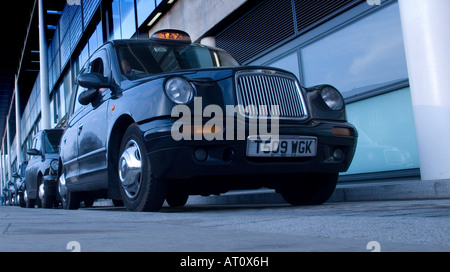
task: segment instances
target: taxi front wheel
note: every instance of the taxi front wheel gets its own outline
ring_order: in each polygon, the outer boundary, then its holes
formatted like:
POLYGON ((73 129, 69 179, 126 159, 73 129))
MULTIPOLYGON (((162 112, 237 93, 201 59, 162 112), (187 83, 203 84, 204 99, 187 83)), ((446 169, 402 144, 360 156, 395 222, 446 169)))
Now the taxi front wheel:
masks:
POLYGON ((327 201, 333 194, 336 188, 338 177, 338 173, 334 173, 330 174, 310 174, 305 176, 299 175, 288 177, 289 180, 277 190, 288 203, 295 206, 306 205, 320 205, 327 201))
POLYGON ((132 124, 126 131, 121 143, 118 164, 118 173, 120 185, 120 190, 123 202, 128 211, 146 212, 145 211, 155 212, 160 210, 165 200, 165 192, 163 180, 158 180, 152 173, 150 162, 145 148, 145 144, 141 132, 136 124, 132 124))

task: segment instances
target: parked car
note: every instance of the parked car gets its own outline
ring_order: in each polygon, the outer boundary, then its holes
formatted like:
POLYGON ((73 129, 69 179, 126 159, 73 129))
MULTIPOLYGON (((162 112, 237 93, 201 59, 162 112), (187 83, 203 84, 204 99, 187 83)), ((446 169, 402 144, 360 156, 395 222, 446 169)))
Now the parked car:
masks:
POLYGON ((29 208, 34 208, 36 204, 45 208, 51 208, 60 202, 60 198, 58 194, 58 170, 59 164, 58 160, 59 154, 59 145, 63 129, 46 129, 37 133, 33 140, 32 148, 26 151, 30 156, 25 172, 26 190, 26 206, 29 208))
POLYGON ((9 182, 7 182, 2 189, 1 201, 3 206, 11 205, 9 195, 10 197, 10 192, 9 188, 10 188, 9 182))
POLYGON ((6 206, 7 204, 8 187, 6 183, 1 189, 0 201, 1 205, 2 206, 6 206))
POLYGON ((95 52, 81 70, 77 80, 78 88, 72 98, 67 125, 61 140, 59 189, 65 209, 77 209, 81 201, 90 197, 108 197, 117 202, 123 202, 128 211, 159 211, 166 199, 169 206, 183 206, 191 195, 221 194, 231 190, 267 187, 274 189, 293 205, 320 204, 329 199, 335 189, 339 173, 347 170, 353 158, 357 140, 357 131, 347 120, 344 100, 338 90, 328 84, 306 88, 300 85, 295 75, 285 70, 262 66, 241 66, 226 51, 193 43, 186 32, 175 30, 161 30, 148 39, 116 40, 108 42, 95 52))
POLYGON ((16 204, 20 206, 20 207, 24 207, 26 206, 25 193, 25 186, 26 188, 25 179, 26 169, 28 162, 29 161, 26 161, 21 163, 19 167, 18 172, 14 172, 12 176, 15 178, 16 196, 16 204))
POLYGON ((16 189, 15 179, 13 176, 12 178, 8 180, 3 189, 3 199, 4 205, 12 206, 16 206, 17 205, 16 201, 17 187, 16 189))

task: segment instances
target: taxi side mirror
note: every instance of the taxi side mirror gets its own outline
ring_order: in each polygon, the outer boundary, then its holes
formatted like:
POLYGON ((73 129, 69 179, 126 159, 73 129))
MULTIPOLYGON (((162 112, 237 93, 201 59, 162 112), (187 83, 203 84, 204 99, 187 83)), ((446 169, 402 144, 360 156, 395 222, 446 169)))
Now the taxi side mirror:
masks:
POLYGON ((87 105, 92 102, 93 102, 97 95, 100 88, 109 88, 109 82, 108 78, 98 73, 85 73, 78 76, 77 81, 80 86, 89 89, 79 94, 78 101, 83 105, 87 105))
POLYGON ((96 89, 91 89, 84 91, 79 95, 78 99, 79 103, 83 105, 87 105, 94 101, 99 91, 96 89))
POLYGON ((77 79, 79 85, 82 87, 89 89, 94 89, 96 90, 100 88, 105 88, 109 87, 109 85, 108 78, 98 73, 86 73, 79 75, 77 79))

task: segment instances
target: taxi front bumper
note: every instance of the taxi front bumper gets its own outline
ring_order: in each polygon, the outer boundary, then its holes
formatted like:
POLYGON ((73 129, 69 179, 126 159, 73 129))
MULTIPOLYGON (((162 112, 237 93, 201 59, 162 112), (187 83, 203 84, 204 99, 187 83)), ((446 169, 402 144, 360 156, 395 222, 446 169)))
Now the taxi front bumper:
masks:
POLYGON ((158 178, 175 179, 187 179, 205 177, 228 177, 244 175, 269 175, 303 173, 334 173, 345 172, 349 168, 355 152, 357 140, 357 131, 350 123, 331 122, 317 122, 312 125, 301 126, 297 125, 285 125, 280 127, 280 137, 300 136, 317 138, 317 150, 315 156, 309 157, 247 157, 247 140, 185 140, 175 141, 172 136, 170 123, 157 128, 142 126, 147 151, 150 161, 153 175, 158 178), (343 128, 351 132, 351 136, 336 136, 334 128, 343 128))

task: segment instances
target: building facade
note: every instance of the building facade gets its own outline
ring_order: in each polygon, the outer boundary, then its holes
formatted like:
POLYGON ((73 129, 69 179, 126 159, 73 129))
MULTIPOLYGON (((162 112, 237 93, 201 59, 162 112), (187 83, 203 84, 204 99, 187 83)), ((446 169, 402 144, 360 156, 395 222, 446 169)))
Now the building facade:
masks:
MULTIPOLYGON (((424 91, 412 89, 411 62, 407 57, 404 32, 410 27, 404 22, 414 11, 407 10, 401 0, 323 0, 319 1, 295 0, 89 0, 68 1, 63 10, 58 12, 60 16, 52 37, 47 37, 47 61, 48 105, 48 116, 44 116, 41 109, 42 85, 40 77, 28 79, 35 82, 32 86, 26 107, 17 111, 16 118, 19 128, 15 136, 4 134, 1 149, 1 175, 2 187, 20 162, 27 159, 26 151, 30 146, 32 137, 42 128, 42 118, 48 118, 51 127, 63 127, 78 72, 84 63, 95 50, 105 42, 112 39, 148 38, 151 33, 164 28, 182 29, 189 33, 194 41, 216 46, 229 52, 244 65, 267 65, 292 71, 305 87, 323 83, 334 85, 342 92, 347 104, 349 121, 355 125, 360 133, 356 155, 349 171, 341 175, 341 181, 405 178, 419 179, 424 169, 424 162, 429 156, 422 151, 429 136, 418 137, 418 127, 424 127, 418 122, 413 95, 424 91)), ((439 0, 442 10, 435 14, 438 18, 450 8, 447 2, 439 0)), ((450 179, 450 173, 429 177, 450 179)), ((445 117, 449 111, 438 114, 445 117)), ((449 160, 448 155, 441 160, 449 160)))

